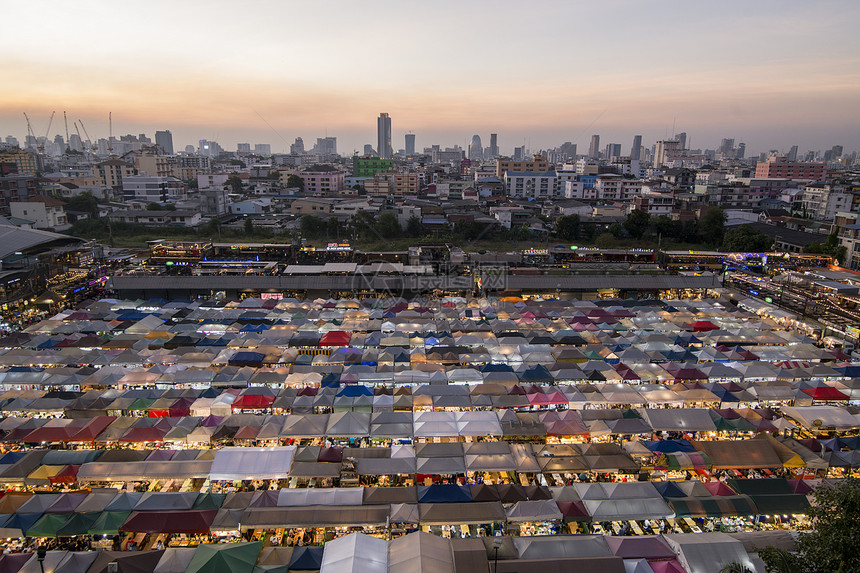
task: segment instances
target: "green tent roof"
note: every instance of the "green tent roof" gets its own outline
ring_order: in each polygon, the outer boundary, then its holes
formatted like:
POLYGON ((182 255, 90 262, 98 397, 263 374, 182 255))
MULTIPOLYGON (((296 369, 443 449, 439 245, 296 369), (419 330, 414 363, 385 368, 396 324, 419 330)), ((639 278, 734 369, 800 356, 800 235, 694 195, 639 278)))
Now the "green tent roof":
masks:
POLYGON ((93 535, 100 534, 108 535, 112 534, 114 535, 119 533, 119 528, 127 519, 131 513, 130 511, 105 511, 100 514, 86 533, 93 535))
POLYGON ((69 519, 69 514, 45 514, 35 522, 26 532, 26 537, 57 537, 57 532, 69 519))
POLYGON ((253 573, 257 559, 263 544, 259 542, 220 544, 207 544, 199 545, 187 568, 185 573, 220 573, 226 571, 233 573, 253 573))

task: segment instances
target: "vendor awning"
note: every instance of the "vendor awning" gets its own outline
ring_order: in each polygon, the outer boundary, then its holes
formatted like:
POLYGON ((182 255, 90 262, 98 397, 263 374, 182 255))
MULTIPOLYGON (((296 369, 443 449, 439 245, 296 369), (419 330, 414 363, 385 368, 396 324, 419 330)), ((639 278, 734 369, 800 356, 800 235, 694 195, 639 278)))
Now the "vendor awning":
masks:
POLYGON ((91 462, 82 465, 77 474, 78 481, 87 482, 134 481, 150 480, 205 478, 209 476, 213 460, 189 460, 187 461, 143 461, 118 463, 120 462, 91 462))
POLYGON ((211 524, 218 510, 182 510, 178 511, 134 511, 118 530, 122 531, 150 533, 158 534, 163 533, 175 533, 198 534, 208 533, 211 524))
POLYGON ((426 525, 486 524, 497 522, 504 522, 506 518, 504 508, 500 502, 471 502, 469 503, 422 503, 418 504, 420 524, 426 525))
POLYGON ((311 505, 313 506, 292 507, 249 508, 242 517, 241 526, 243 531, 251 529, 270 529, 300 527, 307 528, 353 526, 365 526, 384 525, 389 515, 389 506, 327 506, 311 505))

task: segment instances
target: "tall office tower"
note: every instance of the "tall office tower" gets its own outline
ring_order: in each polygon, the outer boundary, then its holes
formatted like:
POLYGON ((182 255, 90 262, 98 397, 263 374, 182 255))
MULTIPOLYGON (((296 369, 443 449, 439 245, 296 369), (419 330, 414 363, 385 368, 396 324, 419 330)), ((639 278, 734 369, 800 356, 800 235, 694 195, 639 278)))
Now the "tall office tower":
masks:
POLYGON ((238 143, 237 146, 237 152, 240 153, 250 153, 251 151, 251 147, 250 143, 238 143))
POLYGON ((363 147, 363 154, 366 156, 372 156, 376 155, 376 153, 372 145, 370 144, 365 144, 363 147))
POLYGON ((797 145, 793 145, 787 155, 787 157, 788 161, 792 162, 796 162, 797 159, 798 147, 797 145))
POLYGON ((596 134, 592 135, 589 150, 588 157, 594 159, 599 159, 599 144, 600 136, 596 134))
POLYGON ((575 159, 577 154, 577 145, 570 142, 566 142, 562 144, 559 150, 562 156, 562 158, 566 160, 575 159))
POLYGON ((407 156, 415 155, 415 134, 409 133, 405 135, 405 152, 407 156))
POLYGON ((491 132, 490 137, 490 143, 488 155, 489 155, 489 159, 494 159, 500 156, 499 149, 497 141, 497 134, 491 132))
POLYGON ((736 155, 736 158, 741 159, 745 158, 745 143, 742 142, 738 144, 736 155))
POLYGON ((841 145, 834 145, 831 150, 831 158, 832 160, 836 160, 843 155, 843 146, 841 145))
POLYGON ((290 153, 294 155, 299 155, 304 154, 305 150, 303 141, 301 137, 296 137, 294 144, 291 144, 290 149, 290 153))
POLYGON ((483 150, 482 143, 481 139, 479 135, 473 135, 471 141, 469 148, 469 159, 473 161, 483 161, 483 150))
POLYGON ((390 159, 393 154, 392 150, 391 127, 391 119, 388 113, 380 113, 378 120, 378 141, 377 150, 380 157, 384 159, 390 159))
POLYGON ((621 145, 619 144, 611 143, 606 145, 605 152, 605 157, 608 159, 612 157, 616 157, 621 155, 621 145))
POLYGON ((719 152, 725 155, 731 155, 732 151, 734 147, 734 139, 724 138, 721 142, 719 152))
POLYGON ((72 151, 79 152, 83 152, 83 144, 79 135, 76 133, 71 135, 70 134, 69 142, 69 146, 72 151))
POLYGON ((258 144, 260 143, 256 144, 255 143, 254 152, 259 155, 263 155, 267 156, 271 155, 271 144, 258 144))
POLYGON ((317 138, 317 142, 315 148, 315 152, 320 154, 337 155, 337 148, 336 137, 326 137, 324 138, 317 138))
POLYGON ((513 161, 525 161, 525 145, 520 147, 514 147, 513 161))
POLYGON ((630 155, 631 160, 639 160, 641 157, 642 135, 635 135, 633 139, 630 155))
POLYGON ((155 141, 158 146, 162 149, 165 154, 169 155, 173 155, 174 153, 172 134, 168 129, 163 131, 156 131, 155 136, 155 141))
POLYGON ((681 132, 676 135, 675 139, 677 139, 680 143, 680 149, 684 151, 687 147, 686 148, 687 140, 687 136, 686 132, 681 132))

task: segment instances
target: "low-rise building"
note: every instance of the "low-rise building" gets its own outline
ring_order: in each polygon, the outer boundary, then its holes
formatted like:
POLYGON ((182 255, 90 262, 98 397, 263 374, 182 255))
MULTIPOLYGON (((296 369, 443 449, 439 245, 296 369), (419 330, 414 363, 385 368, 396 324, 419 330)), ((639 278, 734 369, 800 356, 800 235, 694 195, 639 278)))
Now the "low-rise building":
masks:
POLYGON ((28 220, 33 222, 32 228, 59 231, 67 230, 70 226, 65 211, 65 203, 52 197, 42 195, 33 197, 26 201, 12 202, 10 206, 11 216, 28 220))
POLYGON ((201 213, 197 211, 175 210, 127 210, 123 211, 114 211, 109 216, 111 221, 150 226, 162 226, 173 225, 189 227, 194 227, 200 224, 202 218, 201 213))

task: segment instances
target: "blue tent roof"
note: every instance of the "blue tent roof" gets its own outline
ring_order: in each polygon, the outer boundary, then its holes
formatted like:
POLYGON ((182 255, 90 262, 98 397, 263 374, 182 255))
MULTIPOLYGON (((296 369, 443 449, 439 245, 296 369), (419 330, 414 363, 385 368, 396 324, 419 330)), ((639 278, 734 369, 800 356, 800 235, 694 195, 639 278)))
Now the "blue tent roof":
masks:
POLYGON ((265 354, 257 352, 245 351, 238 352, 227 362, 230 364, 261 364, 265 357, 265 354))
POLYGON ((481 372, 513 372, 513 369, 507 364, 499 364, 489 363, 491 364, 486 364, 481 367, 481 372))
POLYGON ((687 439, 677 439, 675 440, 645 441, 644 443, 647 448, 653 452, 662 453, 675 453, 679 452, 688 453, 693 453, 697 451, 687 439))
POLYGON ((317 570, 321 569, 324 547, 308 546, 303 547, 295 547, 292 553, 288 569, 291 571, 300 570, 317 570))
POLYGON ((671 497, 680 498, 687 497, 685 493, 672 481, 665 482, 654 482, 655 487, 662 497, 671 497))
POLYGON ((337 394, 337 396, 355 397, 362 396, 373 396, 373 392, 367 387, 362 385, 356 384, 344 386, 337 394))
POLYGON ((454 484, 434 484, 427 486, 418 486, 417 494, 419 503, 445 503, 472 502, 472 497, 469 486, 462 486, 454 484))

